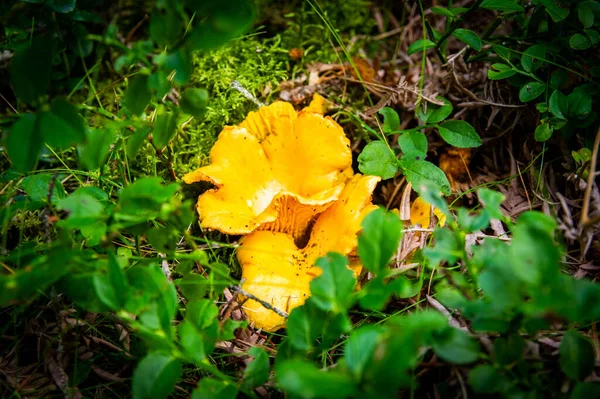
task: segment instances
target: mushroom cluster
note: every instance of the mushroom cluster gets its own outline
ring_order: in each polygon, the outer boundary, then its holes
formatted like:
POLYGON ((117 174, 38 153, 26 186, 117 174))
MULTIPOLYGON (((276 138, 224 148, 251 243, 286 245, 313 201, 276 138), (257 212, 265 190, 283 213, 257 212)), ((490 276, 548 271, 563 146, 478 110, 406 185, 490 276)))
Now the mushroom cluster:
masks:
MULTIPOLYGON (((240 125, 224 127, 210 153, 210 164, 182 177, 187 184, 206 180, 216 187, 199 196, 197 206, 201 227, 220 231, 227 234, 243 235, 237 254, 242 270, 242 289, 277 309, 287 313, 304 302, 310 294, 310 281, 322 272, 314 264, 316 259, 332 251, 347 255, 355 254, 358 234, 363 217, 376 208, 371 202, 371 195, 380 177, 354 174, 351 165, 352 161, 350 143, 343 130, 334 120, 324 115, 324 99, 317 94, 308 107, 297 113, 291 104, 279 101, 250 113, 240 125)), ((286 319, 252 299, 245 299, 244 308, 250 322, 266 331, 273 331, 285 326, 286 319)), ((363 267, 353 262, 353 271, 358 275, 363 267)))

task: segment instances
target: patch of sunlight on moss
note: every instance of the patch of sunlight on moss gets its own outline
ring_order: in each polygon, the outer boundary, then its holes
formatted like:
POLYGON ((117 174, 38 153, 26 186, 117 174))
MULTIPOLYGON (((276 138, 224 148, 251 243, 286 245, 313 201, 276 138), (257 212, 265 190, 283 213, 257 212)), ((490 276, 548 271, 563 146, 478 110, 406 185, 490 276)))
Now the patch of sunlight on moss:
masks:
POLYGON ((255 37, 248 37, 233 41, 224 47, 207 53, 198 53, 194 55, 194 65, 195 69, 192 79, 193 87, 204 87, 210 92, 210 98, 206 113, 202 120, 192 120, 174 140, 173 149, 175 153, 174 166, 175 172, 180 176, 208 163, 208 154, 223 127, 241 122, 248 112, 256 110, 256 105, 230 86, 234 80, 240 82, 248 91, 267 104, 277 99, 275 92, 280 82, 288 79, 289 62, 288 49, 282 48, 279 35, 269 39, 262 39, 255 37))

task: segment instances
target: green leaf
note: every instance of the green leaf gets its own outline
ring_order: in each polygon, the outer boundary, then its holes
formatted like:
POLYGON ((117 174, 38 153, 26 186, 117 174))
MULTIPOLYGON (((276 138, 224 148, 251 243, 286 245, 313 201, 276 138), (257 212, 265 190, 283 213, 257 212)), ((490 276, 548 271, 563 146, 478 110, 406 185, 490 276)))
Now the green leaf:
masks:
POLYGON ((21 114, 17 122, 11 126, 4 142, 7 151, 13 166, 20 172, 25 173, 32 169, 36 163, 43 144, 36 114, 26 113, 28 114, 21 114))
POLYGON ((204 329, 209 327, 213 324, 218 321, 218 314, 219 312, 217 307, 212 300, 203 299, 199 301, 190 302, 186 310, 186 319, 199 329, 204 329))
POLYGON ((122 309, 125 303, 127 292, 126 278, 114 252, 108 252, 108 260, 106 273, 99 273, 94 275, 93 280, 93 285, 95 293, 99 300, 108 308, 116 311, 122 309))
POLYGON ((590 39, 592 46, 594 46, 600 42, 600 33, 597 31, 593 29, 585 29, 585 32, 589 39, 590 39))
POLYGON ((72 251, 59 250, 43 255, 35 257, 27 262, 26 267, 20 268, 15 270, 14 274, 0 274, 0 307, 22 303, 30 300, 49 286, 70 272, 73 261, 70 259, 72 251))
POLYGON ((230 383, 212 378, 205 377, 200 380, 197 387, 192 394, 192 399, 234 399, 237 397, 238 391, 236 386, 230 383))
POLYGON ((102 129, 88 129, 86 136, 85 144, 80 149, 80 158, 83 164, 90 170, 97 169, 104 165, 106 157, 107 157, 110 150, 110 145, 112 144, 114 137, 113 133, 107 128, 102 129))
POLYGON ((157 114, 154 125, 153 141, 157 149, 161 149, 168 145, 175 134, 177 129, 178 116, 176 112, 169 112, 164 108, 160 108, 157 114))
POLYGON ((500 63, 492 64, 488 70, 488 78, 492 80, 498 80, 507 78, 514 75, 518 72, 508 65, 500 63))
POLYGON ((567 98, 568 106, 568 112, 570 116, 573 116, 581 119, 587 116, 591 112, 592 108, 592 100, 590 96, 586 94, 581 91, 574 90, 567 98))
POLYGON ((290 395, 305 398, 343 398, 356 396, 357 390, 355 383, 351 377, 334 369, 326 371, 319 370, 314 364, 300 360, 288 360, 277 365, 275 369, 276 370, 277 384, 280 388, 290 395))
POLYGON ((513 0, 484 0, 479 7, 490 10, 495 10, 505 12, 517 12, 524 11, 524 8, 518 4, 513 0))
POLYGON ((458 28, 452 33, 456 38, 462 42, 468 45, 472 48, 477 51, 481 51, 482 47, 482 42, 478 35, 473 31, 468 29, 464 29, 458 28))
POLYGON ((571 399, 587 399, 595 397, 600 397, 600 383, 596 382, 579 382, 575 387, 569 397, 571 399))
POLYGON ((201 0, 187 0, 188 4, 197 14, 207 18, 202 19, 200 23, 195 26, 189 37, 189 41, 193 49, 198 50, 208 50, 216 48, 241 35, 250 29, 256 16, 256 11, 252 1, 244 0, 236 0, 227 3, 214 1, 209 2, 201 0))
POLYGON ((511 56, 511 49, 508 48, 504 46, 498 45, 493 45, 492 47, 494 52, 501 58, 506 61, 510 62, 511 56))
POLYGON ((578 3, 576 7, 578 14, 578 18, 581 23, 585 29, 591 28, 594 23, 594 18, 595 16, 593 10, 588 1, 584 1, 578 3))
POLYGON ((398 144, 402 152, 406 154, 420 154, 423 159, 426 157, 428 146, 428 142, 426 136, 422 132, 414 131, 406 131, 401 134, 398 139, 398 144))
POLYGON ((366 216, 362 223, 362 232, 358 238, 358 252, 364 267, 376 275, 381 274, 396 251, 400 240, 402 236, 402 223, 398 216, 381 208, 380 207, 366 216))
POLYGON ((84 120, 79 114, 76 107, 70 104, 65 99, 56 99, 53 103, 49 112, 41 112, 39 115, 39 128, 44 139, 49 145, 64 149, 69 147, 74 144, 82 143, 85 139, 86 130, 84 120))
POLYGON ((184 321, 180 323, 178 327, 179 343, 187 357, 195 363, 200 364, 205 361, 210 354, 214 351, 218 337, 218 322, 215 317, 212 324, 211 324, 204 328, 198 328, 191 320, 186 317, 184 321))
POLYGON ((455 18, 455 17, 454 13, 446 8, 442 7, 431 7, 430 10, 433 13, 439 15, 445 16, 449 18, 455 18))
POLYGON ((242 384, 245 389, 251 390, 264 384, 268 381, 270 368, 269 358, 265 350, 259 347, 253 347, 248 351, 248 355, 255 357, 247 366, 244 372, 243 382, 242 384))
POLYGON ((519 93, 519 97, 520 101, 524 102, 528 102, 534 100, 540 96, 544 93, 546 89, 546 85, 540 82, 532 81, 522 86, 522 87, 519 93))
POLYGON ((546 56, 546 48, 542 45, 533 45, 526 49, 522 55, 521 60, 521 64, 526 72, 534 72, 540 68, 543 64, 546 56))
POLYGON ((134 134, 129 137, 127 141, 126 151, 127 157, 131 158, 135 158, 140 149, 145 142, 147 140, 152 129, 149 125, 142 125, 135 130, 134 134))
POLYGON ((435 47, 435 43, 430 40, 426 39, 420 39, 410 45, 407 51, 407 53, 409 56, 413 54, 418 52, 425 51, 428 49, 433 48, 435 47))
POLYGON ((469 382, 474 391, 478 393, 494 393, 499 391, 500 387, 501 375, 492 365, 480 365, 469 371, 469 382))
POLYGON ((451 266, 455 264, 461 254, 460 245, 457 241, 458 237, 448 230, 443 228, 435 228, 433 236, 435 240, 435 245, 432 247, 425 247, 422 254, 429 260, 430 268, 437 268, 444 260, 451 266))
POLYGON ((177 11, 171 4, 165 3, 163 4, 157 3, 152 12, 149 27, 151 37, 160 47, 170 46, 176 43, 176 42, 182 35, 182 20, 177 16, 177 11))
POLYGON ((164 66, 170 71, 176 71, 175 75, 173 79, 173 82, 179 85, 187 84, 191 78, 193 70, 191 50, 187 46, 182 46, 173 53, 171 53, 166 56, 164 66))
POLYGON ((427 161, 414 159, 406 159, 403 157, 400 161, 400 166, 408 182, 412 184, 413 188, 417 193, 421 193, 422 185, 426 182, 430 182, 436 190, 440 191, 445 195, 449 195, 451 192, 451 188, 447 178, 443 171, 433 164, 427 161))
POLYGON ((384 179, 388 179, 394 177, 398 170, 398 161, 389 147, 383 141, 374 141, 367 144, 358 157, 359 169, 363 174, 379 176, 384 179))
POLYGON ((138 74, 131 79, 123 100, 125 106, 135 115, 141 115, 151 100, 152 94, 148 85, 148 76, 142 74, 138 74))
POLYGON ((163 70, 159 70, 151 74, 148 78, 148 88, 152 90, 155 94, 157 98, 161 99, 169 92, 171 88, 171 84, 168 78, 167 73, 163 70))
POLYGON ((592 46, 592 43, 590 39, 587 35, 579 34, 581 33, 574 33, 570 38, 569 43, 570 47, 576 50, 583 50, 587 49, 592 46))
POLYGON ((451 103, 446 99, 440 96, 436 98, 444 103, 443 107, 436 104, 427 104, 427 111, 423 112, 424 103, 419 109, 418 114, 419 118, 424 122, 429 124, 433 124, 438 123, 446 119, 453 111, 453 107, 451 103))
POLYGON ((324 257, 317 259, 315 265, 322 269, 322 274, 316 278, 310 283, 310 287, 313 303, 323 310, 333 312, 341 312, 347 310, 351 305, 353 301, 353 294, 356 283, 352 272, 348 267, 348 261, 345 256, 338 253, 329 253, 324 257))
MULTIPOLYGON (((22 180, 22 186, 29 198, 33 201, 46 202, 49 194, 49 188, 53 178, 51 174, 46 173, 42 174, 36 174, 28 176, 22 180)), ((52 191, 51 200, 52 204, 57 204, 62 199, 66 197, 66 193, 60 181, 56 178, 54 178, 54 186, 52 191)))
POLYGON ((182 111, 197 118, 203 117, 208 101, 208 92, 204 89, 190 88, 183 91, 181 99, 179 103, 182 111))
POLYGON ((554 0, 540 0, 541 4, 545 7, 546 11, 550 16, 554 22, 559 22, 567 18, 570 12, 570 8, 564 8, 560 6, 558 1, 554 0))
POLYGON ((465 148, 479 147, 482 143, 481 139, 473 127, 468 122, 460 120, 449 120, 451 121, 446 121, 437 126, 439 133, 446 142, 456 147, 465 148))
POLYGON ((106 215, 104 205, 97 199, 93 196, 87 193, 87 187, 82 187, 74 192, 66 198, 59 201, 57 205, 58 209, 68 211, 69 214, 63 225, 73 228, 82 228, 95 223, 100 219, 104 219, 106 215))
POLYGON ((574 330, 570 330, 565 333, 559 348, 560 360, 560 366, 563 371, 569 378, 580 381, 584 379, 593 372, 595 364, 595 351, 594 347, 590 341, 574 330))
POLYGON ((499 365, 508 365, 514 362, 518 362, 522 359, 524 351, 526 347, 526 341, 520 336, 516 334, 512 334, 507 337, 499 337, 494 342, 494 356, 499 365))
POLYGON ((47 94, 50 88, 50 84, 52 71, 53 45, 51 35, 41 36, 35 35, 30 46, 16 51, 9 66, 9 72, 12 86, 18 99, 30 105, 35 105, 41 97, 47 94))
POLYGON ((360 381, 366 370, 368 370, 373 354, 377 347, 384 331, 381 327, 372 325, 367 325, 354 330, 350 335, 344 347, 344 357, 348 368, 353 375, 355 380, 360 381))
POLYGON ((555 90, 550 97, 548 105, 550 111, 555 117, 566 120, 567 118, 566 116, 568 112, 568 101, 566 96, 559 90, 555 90))
POLYGON ((384 133, 389 134, 393 132, 398 132, 400 124, 400 119, 396 111, 389 107, 385 107, 378 111, 379 115, 380 114, 384 117, 384 121, 383 128, 384 133))
POLYGON ((551 138, 553 132, 553 128, 549 123, 547 120, 541 120, 539 125, 536 128, 534 135, 535 140, 539 142, 544 142, 551 138))
POLYGON ((442 359, 455 364, 467 364, 476 361, 479 357, 480 349, 478 343, 465 332, 455 328, 448 327, 441 332, 434 332, 432 335, 432 348, 442 359))
POLYGON ((501 210, 501 203, 505 200, 505 196, 501 193, 484 187, 477 190, 477 195, 485 210, 489 215, 491 219, 503 220, 504 216, 501 210))
POLYGON ((173 390, 176 383, 181 377, 182 373, 182 365, 177 359, 167 354, 151 352, 139 362, 133 374, 132 387, 133 399, 147 399, 145 398, 158 399, 167 398, 173 390))
POLYGON ((48 0, 43 3, 50 7, 51 7, 53 11, 60 13, 69 13, 75 10, 76 4, 76 0, 48 0))

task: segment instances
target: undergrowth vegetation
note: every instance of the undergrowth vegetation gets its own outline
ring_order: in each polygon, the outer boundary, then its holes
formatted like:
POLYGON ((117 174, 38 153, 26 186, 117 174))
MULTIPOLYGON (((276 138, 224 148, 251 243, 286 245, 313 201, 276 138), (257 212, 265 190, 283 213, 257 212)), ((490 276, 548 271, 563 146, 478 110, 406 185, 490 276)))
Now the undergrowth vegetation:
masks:
POLYGON ((395 1, 150 0, 145 1, 5 0, 0 5, 0 167, 0 397, 45 397, 224 398, 247 397, 343 398, 348 397, 600 397, 597 323, 600 319, 598 148, 600 144, 600 1, 535 0, 395 1))

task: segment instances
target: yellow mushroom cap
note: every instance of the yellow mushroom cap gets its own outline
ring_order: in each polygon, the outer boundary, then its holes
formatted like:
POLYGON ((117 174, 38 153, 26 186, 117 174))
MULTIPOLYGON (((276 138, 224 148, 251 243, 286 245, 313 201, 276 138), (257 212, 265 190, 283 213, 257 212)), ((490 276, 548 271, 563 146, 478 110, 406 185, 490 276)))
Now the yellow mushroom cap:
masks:
POLYGON ((243 123, 238 126, 227 126, 221 133, 210 154, 211 164, 183 176, 186 183, 208 181, 217 187, 200 196, 197 205, 202 227, 213 229, 229 234, 247 234, 258 229, 264 229, 291 234, 295 240, 301 239, 315 216, 321 213, 339 198, 345 183, 352 174, 350 144, 341 127, 333 120, 310 108, 297 113, 289 103, 277 102, 249 114, 243 123), (284 210, 287 217, 278 218, 284 210))
MULTIPOLYGON (((360 230, 362 219, 377 207, 371 204, 371 195, 380 177, 355 175, 345 186, 338 200, 318 217, 312 229, 308 243, 304 248, 298 248, 292 237, 284 233, 268 231, 256 231, 243 238, 237 256, 242 268, 242 288, 277 309, 287 313, 304 302, 310 295, 310 281, 321 273, 320 268, 314 266, 315 261, 329 252, 337 252, 347 255, 356 249, 357 241, 357 234, 360 230)), ((244 302, 244 308, 250 322, 254 323, 255 327, 274 332, 285 325, 285 319, 273 311, 266 308, 256 301, 249 299, 244 302)), ((362 265, 354 263, 352 269, 357 276, 361 271, 362 265)))

